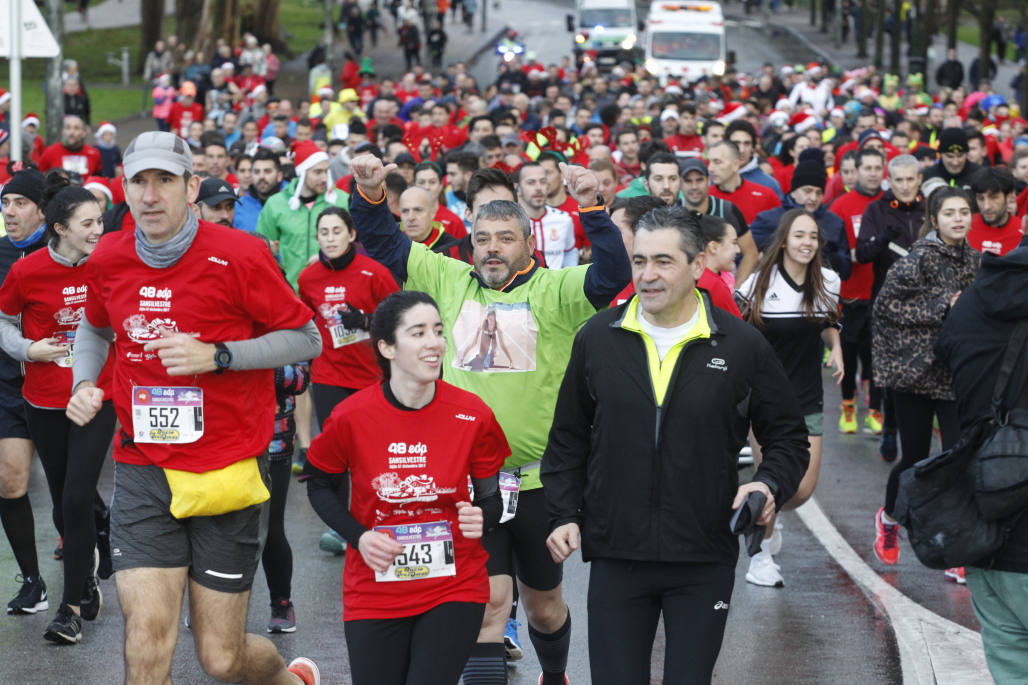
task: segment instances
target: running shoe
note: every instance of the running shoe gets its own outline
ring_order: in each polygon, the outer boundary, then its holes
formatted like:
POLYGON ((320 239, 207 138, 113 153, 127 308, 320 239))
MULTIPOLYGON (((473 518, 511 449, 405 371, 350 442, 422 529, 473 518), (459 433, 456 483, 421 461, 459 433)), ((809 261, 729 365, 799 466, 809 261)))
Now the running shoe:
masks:
POLYGON ((964 567, 957 567, 946 569, 944 573, 946 579, 961 585, 966 584, 965 571, 964 567))
POLYGON ((784 579, 780 572, 780 566, 775 562, 771 553, 766 549, 767 541, 761 544, 762 550, 752 557, 745 577, 746 581, 752 584, 765 587, 784 587, 784 579))
POLYGON ((80 603, 80 610, 81 618, 88 621, 93 621, 99 616, 103 603, 103 599, 96 575, 90 575, 86 580, 86 585, 84 593, 80 603))
POLYGON ((865 433, 880 435, 883 429, 883 417, 880 411, 869 409, 864 420, 864 427, 863 429, 865 433))
POLYGON ((22 584, 17 596, 8 603, 7 612, 10 615, 34 614, 49 608, 46 586, 41 577, 24 577, 18 574, 15 581, 22 584))
POLYGON ((57 545, 53 553, 53 558, 59 561, 63 561, 63 540, 62 536, 58 535, 57 538, 57 545))
POLYGON ((889 463, 895 461, 898 456, 898 443, 896 433, 883 433, 879 445, 879 454, 882 459, 889 463))
POLYGON ((856 433, 857 429, 856 406, 855 400, 843 400, 841 408, 841 412, 839 420, 839 432, 846 434, 851 434, 856 433))
POLYGON ((288 665, 288 671, 296 675, 303 681, 304 685, 321 685, 320 672, 314 661, 306 657, 297 657, 288 665))
POLYGON ((291 466, 291 470, 294 475, 300 475, 305 467, 307 450, 302 448, 297 450, 296 456, 291 466))
POLYGON ((776 520, 772 534, 772 536, 766 540, 768 552, 773 556, 778 554, 781 551, 783 535, 782 536, 783 525, 780 520, 776 520))
POLYGON ((61 603, 54 620, 48 626, 44 634, 44 638, 58 644, 76 644, 82 640, 82 620, 67 604, 61 603))
POLYGON ((888 565, 894 565, 898 562, 899 552, 898 540, 899 530, 899 523, 887 523, 883 518, 884 512, 884 506, 878 510, 875 516, 875 531, 874 550, 876 555, 881 562, 888 565))
MULTIPOLYGON (((545 673, 541 673, 538 681, 538 685, 543 685, 545 677, 545 673)), ((569 680, 566 674, 563 677, 563 681, 564 685, 569 685, 569 680)))
POLYGON ((336 556, 345 555, 346 551, 346 542, 340 534, 334 530, 330 529, 322 535, 319 541, 319 549, 332 554, 336 556))
POLYGON ((518 628, 520 624, 515 618, 508 618, 504 638, 504 644, 508 661, 513 661, 522 659, 524 655, 520 642, 518 634, 518 628))
POLYGON ((275 600, 271 602, 271 616, 267 628, 267 633, 291 633, 296 631, 295 614, 293 604, 287 599, 275 600))

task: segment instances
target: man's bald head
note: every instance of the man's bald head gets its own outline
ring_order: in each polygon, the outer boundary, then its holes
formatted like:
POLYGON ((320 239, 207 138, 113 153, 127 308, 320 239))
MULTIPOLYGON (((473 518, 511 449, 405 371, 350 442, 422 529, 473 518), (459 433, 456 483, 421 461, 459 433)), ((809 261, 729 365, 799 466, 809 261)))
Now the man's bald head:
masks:
POLYGON ((404 232, 412 241, 423 242, 431 233, 437 202, 427 190, 417 186, 411 186, 400 195, 399 202, 401 221, 401 226, 404 232))

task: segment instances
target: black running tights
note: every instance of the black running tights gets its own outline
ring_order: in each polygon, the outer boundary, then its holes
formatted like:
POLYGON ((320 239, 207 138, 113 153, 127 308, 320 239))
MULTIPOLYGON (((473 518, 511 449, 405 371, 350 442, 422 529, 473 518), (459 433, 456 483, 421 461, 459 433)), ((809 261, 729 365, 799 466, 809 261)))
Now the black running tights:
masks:
POLYGON ((54 509, 54 523, 63 540, 64 576, 63 603, 78 605, 82 598, 86 578, 93 570, 96 535, 95 501, 99 497, 96 488, 113 436, 116 418, 113 403, 106 401, 94 419, 83 427, 78 426, 65 416, 65 410, 36 408, 26 403, 26 420, 46 475, 54 509))
POLYGON ((593 685, 649 685, 651 654, 659 619, 663 614, 666 641, 663 683, 709 685, 722 642, 735 578, 734 566, 708 563, 635 562, 616 559, 594 559, 591 564, 588 594, 588 633, 590 665, 593 685))
POLYGON ((285 531, 285 508, 291 473, 291 465, 288 456, 284 459, 272 460, 269 465, 270 479, 271 480, 267 538, 262 555, 262 563, 272 601, 291 598, 291 580, 293 568, 293 556, 285 531))
POLYGON ((480 630, 485 608, 484 604, 461 602, 448 602, 437 606, 422 614, 396 619, 366 619, 346 621, 344 627, 353 685, 457 685, 480 630))
POLYGON ((884 512, 892 517, 898 489, 900 475, 917 462, 929 456, 934 432, 933 417, 937 416, 940 430, 943 450, 951 448, 960 437, 960 421, 955 401, 936 400, 923 395, 892 390, 901 451, 900 461, 893 466, 888 479, 884 512))

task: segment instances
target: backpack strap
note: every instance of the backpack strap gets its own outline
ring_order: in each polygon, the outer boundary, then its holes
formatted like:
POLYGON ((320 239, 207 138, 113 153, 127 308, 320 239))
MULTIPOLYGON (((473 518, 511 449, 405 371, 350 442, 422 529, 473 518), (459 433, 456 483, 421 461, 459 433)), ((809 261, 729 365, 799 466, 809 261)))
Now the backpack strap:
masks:
MULTIPOLYGON (((1028 339, 1028 320, 1022 320, 1016 326, 1005 350, 1000 369, 993 392, 992 401, 992 408, 995 417, 1000 418, 1003 401, 1009 387, 1017 361, 1028 339)), ((1025 370, 1023 365, 1019 375, 1023 385, 1025 370)), ((1018 391, 1018 400, 1023 399, 1023 388, 1018 391)))

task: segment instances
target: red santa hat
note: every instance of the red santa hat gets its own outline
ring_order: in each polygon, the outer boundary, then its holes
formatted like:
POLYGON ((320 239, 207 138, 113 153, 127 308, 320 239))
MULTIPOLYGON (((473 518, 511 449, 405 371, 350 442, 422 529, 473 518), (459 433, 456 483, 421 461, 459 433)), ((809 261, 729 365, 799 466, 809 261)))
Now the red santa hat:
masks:
POLYGON ((105 133, 109 131, 116 136, 117 134, 117 129, 111 122, 105 121, 100 123, 97 129, 96 133, 96 137, 99 138, 105 133))
POLYGON ((801 111, 793 115, 789 121, 789 125, 796 133, 801 134, 810 129, 818 125, 818 119, 814 114, 808 111, 801 111))
POLYGON ((114 205, 114 197, 111 188, 103 178, 95 176, 89 176, 86 180, 82 187, 88 190, 98 190, 105 194, 109 201, 114 205))
POLYGON ((746 107, 742 103, 734 101, 729 101, 721 112, 716 118, 718 122, 726 125, 733 121, 743 118, 747 113, 746 107))
MULTIPOLYGON (((293 150, 293 158, 297 181, 296 189, 289 201, 289 208, 296 212, 301 206, 300 195, 304 186, 306 173, 317 164, 329 161, 329 156, 310 140, 294 143, 293 150)), ((334 203, 336 199, 334 182, 329 172, 327 183, 327 190, 324 198, 330 203, 334 203)))
POLYGON ((23 128, 29 125, 35 125, 38 129, 41 124, 39 117, 35 114, 30 112, 23 117, 21 124, 23 128))
POLYGON ((0 106, 10 101, 11 95, 6 89, 0 88, 0 106))

